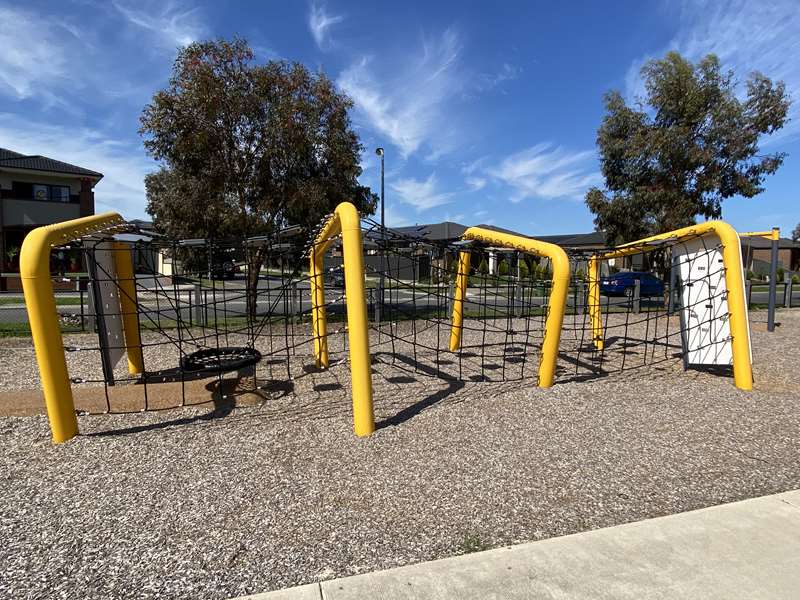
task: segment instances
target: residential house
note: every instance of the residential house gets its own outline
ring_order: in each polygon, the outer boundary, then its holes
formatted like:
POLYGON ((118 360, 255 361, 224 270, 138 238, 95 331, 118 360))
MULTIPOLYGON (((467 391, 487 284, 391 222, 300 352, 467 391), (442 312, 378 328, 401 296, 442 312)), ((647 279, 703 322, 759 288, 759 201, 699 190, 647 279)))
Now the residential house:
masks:
POLYGON ((0 272, 0 289, 19 289, 18 277, 12 274, 19 272, 19 253, 24 237, 36 227, 94 214, 95 206, 93 187, 104 177, 101 173, 40 155, 26 155, 0 147, 0 272))

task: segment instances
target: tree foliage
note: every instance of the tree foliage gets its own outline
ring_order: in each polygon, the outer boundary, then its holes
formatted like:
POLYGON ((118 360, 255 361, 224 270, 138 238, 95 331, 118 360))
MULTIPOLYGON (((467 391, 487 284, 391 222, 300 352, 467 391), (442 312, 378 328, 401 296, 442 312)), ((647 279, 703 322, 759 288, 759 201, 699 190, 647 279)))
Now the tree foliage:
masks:
POLYGON ((361 144, 349 120, 350 99, 336 90, 332 82, 322 73, 311 73, 302 64, 276 61, 256 65, 251 48, 242 39, 196 42, 179 51, 167 88, 156 93, 141 115, 141 130, 146 150, 163 165, 161 170, 147 177, 148 211, 161 229, 178 236, 238 237, 268 234, 282 226, 296 224, 311 227, 343 200, 353 201, 362 212, 373 213, 378 199, 367 187, 359 185, 361 144))
MULTIPOLYGON (((157 227, 176 237, 242 238, 254 235, 270 235, 283 226, 298 225, 310 230, 341 201, 350 200, 364 213, 373 213, 378 199, 369 189, 358 184, 360 155, 363 149, 348 116, 353 101, 339 92, 323 73, 311 73, 302 64, 276 61, 256 65, 253 52, 243 39, 196 42, 178 51, 168 87, 156 93, 140 118, 145 148, 163 167, 146 178, 148 209, 157 227)), ((248 311, 254 316, 258 279, 267 249, 262 244, 248 255, 248 311)))
POLYGON ((799 222, 792 232, 791 236, 793 241, 800 241, 800 224, 799 222))
POLYGON ((736 96, 736 83, 732 72, 723 72, 716 56, 710 54, 694 65, 673 51, 664 58, 648 62, 642 69, 646 95, 635 107, 629 106, 619 92, 613 91, 605 95, 606 114, 596 137, 606 189, 591 188, 586 196, 586 203, 595 216, 596 227, 607 232, 609 242, 616 244, 693 224, 697 217, 720 218, 723 200, 736 195, 752 197, 763 191, 764 178, 779 168, 784 158, 784 153, 760 154, 759 139, 781 128, 786 120, 789 103, 783 82, 774 83, 762 74, 754 73, 747 80, 743 100, 736 96))

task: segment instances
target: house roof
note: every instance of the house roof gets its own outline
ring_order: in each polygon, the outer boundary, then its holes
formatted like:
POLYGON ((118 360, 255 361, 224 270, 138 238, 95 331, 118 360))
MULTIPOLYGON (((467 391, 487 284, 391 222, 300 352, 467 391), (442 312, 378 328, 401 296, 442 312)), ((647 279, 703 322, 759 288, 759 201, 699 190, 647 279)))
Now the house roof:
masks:
POLYGON ((392 230, 403 236, 419 237, 434 241, 441 241, 458 239, 468 227, 458 223, 446 221, 441 223, 429 224, 392 228, 392 230))
MULTIPOLYGON (((753 249, 771 249, 772 244, 772 240, 756 236, 749 236, 745 237, 741 237, 742 246, 746 248, 749 247, 753 249)), ((779 249, 783 249, 800 248, 800 242, 795 242, 789 238, 781 237, 778 242, 779 249)))
MULTIPOLYGON (((594 232, 578 234, 566 234, 541 236, 537 235, 530 235, 488 224, 481 224, 476 227, 503 233, 525 237, 556 244, 566 248, 580 249, 585 248, 606 248, 606 237, 604 232, 594 232)), ((418 237, 434 241, 441 241, 454 240, 460 237, 468 227, 459 223, 449 222, 426 224, 412 226, 391 228, 391 230, 402 236, 418 237)))
POLYGON ((94 178, 98 180, 104 177, 102 173, 39 155, 24 155, 4 148, 0 148, 0 168, 4 167, 25 170, 44 171, 62 174, 76 175, 94 178))
POLYGON ((607 244, 605 232, 599 231, 593 231, 595 232, 576 234, 562 234, 556 235, 534 236, 539 240, 559 245, 568 248, 605 248, 607 244))

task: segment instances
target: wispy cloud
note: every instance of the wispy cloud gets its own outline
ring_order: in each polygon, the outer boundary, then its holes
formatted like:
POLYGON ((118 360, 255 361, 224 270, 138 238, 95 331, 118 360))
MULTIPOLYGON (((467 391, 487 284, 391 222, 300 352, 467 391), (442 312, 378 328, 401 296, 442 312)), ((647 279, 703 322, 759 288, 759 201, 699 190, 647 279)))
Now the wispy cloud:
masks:
POLYGON ((448 101, 458 96, 464 85, 464 77, 459 67, 459 59, 462 48, 460 38, 455 29, 449 28, 436 38, 424 39, 414 55, 389 68, 384 60, 379 69, 375 67, 371 56, 364 56, 342 72, 337 83, 355 101, 358 117, 381 136, 389 139, 400 151, 404 158, 426 146, 431 156, 438 156, 454 147, 457 129, 452 114, 447 109, 448 101))
POLYGON ((773 138, 800 135, 800 34, 800 13, 796 0, 773 0, 767 3, 742 0, 684 0, 680 10, 678 31, 666 47, 652 55, 641 57, 632 63, 626 75, 626 92, 629 98, 643 94, 644 90, 639 73, 642 65, 651 58, 663 56, 668 50, 675 50, 695 61, 709 53, 715 53, 720 59, 724 68, 733 70, 742 81, 755 69, 771 78, 785 81, 788 90, 796 100, 790 112, 791 122, 773 138))
MULTIPOLYGON (((46 15, 34 14, 22 9, 0 6, 0 80, 0 94, 4 91, 16 99, 22 100, 34 96, 40 98, 45 97, 49 102, 58 103, 57 96, 49 91, 53 88, 74 81, 74 65, 70 63, 71 49, 80 44, 80 39, 73 28, 62 19, 51 19, 46 15)), ((73 85, 80 85, 79 81, 73 85)))
POLYGON ((105 175, 94 191, 99 209, 120 211, 126 218, 142 217, 145 213, 145 202, 144 177, 146 173, 155 169, 155 165, 145 157, 139 144, 121 142, 98 130, 67 125, 51 125, 35 122, 7 113, 0 113, 0 140, 10 140, 12 150, 27 154, 41 154, 101 172, 105 175))
POLYGON ((343 15, 329 15, 325 5, 316 2, 312 2, 310 9, 308 20, 309 29, 316 44, 321 50, 325 50, 329 48, 332 43, 330 35, 330 29, 335 25, 345 20, 343 15))
POLYGON ((478 177, 474 177, 470 176, 470 177, 465 178, 465 182, 472 191, 478 191, 482 189, 486 186, 487 182, 486 178, 478 177))
POLYGON ((506 62, 502 64, 496 72, 490 73, 484 73, 478 76, 476 82, 476 87, 478 91, 487 91, 495 88, 506 82, 515 80, 522 74, 522 68, 506 62))
POLYGON ((563 198, 580 199, 588 188, 603 182, 600 174, 593 170, 594 166, 591 162, 595 155, 595 151, 569 152, 550 143, 542 143, 508 156, 498 165, 487 169, 487 174, 512 188, 514 192, 510 199, 516 203, 526 198, 563 198))
POLYGON ((418 212, 426 210, 452 202, 454 194, 450 192, 445 192, 439 189, 439 183, 434 172, 427 179, 419 180, 412 178, 401 179, 390 184, 391 189, 399 195, 401 201, 414 207, 418 212))
POLYGON ((151 1, 131 3, 114 0, 113 5, 126 20, 132 24, 148 31, 164 45, 172 49, 176 46, 185 46, 204 37, 207 33, 207 29, 200 16, 199 8, 184 8, 181 4, 171 1, 151 1))

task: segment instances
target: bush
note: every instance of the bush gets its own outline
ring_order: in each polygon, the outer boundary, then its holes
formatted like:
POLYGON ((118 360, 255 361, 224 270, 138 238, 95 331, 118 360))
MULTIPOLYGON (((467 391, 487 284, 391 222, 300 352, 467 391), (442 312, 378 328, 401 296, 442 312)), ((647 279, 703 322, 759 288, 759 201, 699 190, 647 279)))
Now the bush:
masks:
POLYGON ((800 283, 800 276, 799 276, 795 274, 795 275, 792 276, 791 280, 793 284, 797 284, 800 283))
POLYGON ((749 280, 753 280, 755 277, 753 271, 748 269, 746 274, 746 278, 749 280))
POLYGON ((585 275, 583 270, 581 269, 577 269, 574 275, 575 280, 580 281, 584 281, 585 279, 585 275))
POLYGON ((520 257, 519 266, 519 278, 525 279, 529 277, 529 270, 526 260, 520 257))
POLYGON ((507 276, 509 273, 509 266, 506 260, 501 260, 498 266, 498 274, 501 276, 507 276))
POLYGON ((785 273, 784 269, 782 267, 778 267, 776 271, 776 282, 780 283, 784 281, 785 273))
POLYGON ((489 269, 488 264, 486 258, 482 258, 478 266, 478 272, 484 275, 488 274, 489 269))

